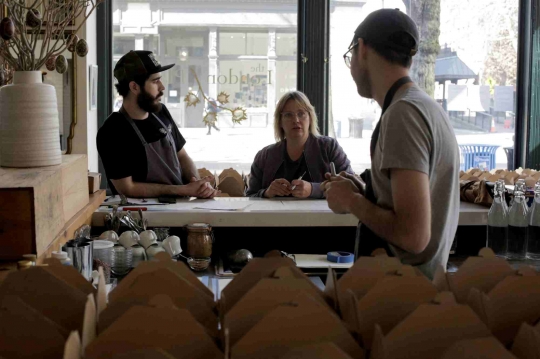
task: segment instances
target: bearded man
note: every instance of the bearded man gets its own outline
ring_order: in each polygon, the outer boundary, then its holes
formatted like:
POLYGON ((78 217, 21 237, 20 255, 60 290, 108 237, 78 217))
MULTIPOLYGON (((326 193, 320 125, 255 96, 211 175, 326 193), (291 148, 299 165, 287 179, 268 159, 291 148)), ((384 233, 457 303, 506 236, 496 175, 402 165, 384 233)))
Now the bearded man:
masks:
POLYGON ((151 51, 130 51, 119 60, 114 69, 114 75, 117 80, 116 88, 123 101, 121 109, 111 114, 98 132, 96 141, 98 151, 103 163, 108 181, 113 194, 119 193, 129 197, 139 198, 167 196, 211 198, 219 193, 210 186, 211 177, 200 178, 196 166, 184 148, 186 143, 166 106, 160 102, 165 88, 161 80, 161 72, 172 68, 174 64, 162 66, 151 51))

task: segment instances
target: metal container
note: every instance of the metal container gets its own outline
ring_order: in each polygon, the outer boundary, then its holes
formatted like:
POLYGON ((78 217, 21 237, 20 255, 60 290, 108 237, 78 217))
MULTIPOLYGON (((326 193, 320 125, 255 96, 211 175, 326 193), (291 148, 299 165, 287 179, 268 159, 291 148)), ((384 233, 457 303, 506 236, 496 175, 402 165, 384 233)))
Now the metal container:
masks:
POLYGON ((62 247, 63 251, 67 252, 68 256, 71 260, 73 265, 88 281, 92 280, 92 276, 93 250, 93 241, 85 240, 70 240, 62 247))

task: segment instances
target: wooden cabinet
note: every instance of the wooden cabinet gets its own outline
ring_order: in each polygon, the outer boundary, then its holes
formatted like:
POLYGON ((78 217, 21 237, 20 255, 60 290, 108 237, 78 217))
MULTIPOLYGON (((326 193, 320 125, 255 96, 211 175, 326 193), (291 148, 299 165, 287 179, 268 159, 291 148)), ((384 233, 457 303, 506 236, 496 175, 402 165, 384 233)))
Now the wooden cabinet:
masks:
POLYGON ((0 260, 11 260, 18 259, 23 254, 33 253, 39 256, 46 252, 49 246, 59 234, 69 220, 89 203, 87 172, 87 155, 63 155, 62 165, 36 168, 0 168, 0 260))

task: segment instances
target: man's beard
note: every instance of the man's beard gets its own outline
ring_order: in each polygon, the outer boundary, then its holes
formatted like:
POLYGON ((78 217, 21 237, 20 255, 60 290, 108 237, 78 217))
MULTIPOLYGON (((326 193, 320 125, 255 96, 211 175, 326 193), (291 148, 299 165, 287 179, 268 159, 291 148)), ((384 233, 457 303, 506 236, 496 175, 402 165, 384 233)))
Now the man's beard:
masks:
POLYGON ((364 69, 363 69, 361 70, 360 71, 360 75, 358 81, 356 81, 357 86, 357 90, 360 96, 364 97, 365 98, 373 98, 372 91, 371 80, 368 71, 364 69))
POLYGON ((163 95, 163 92, 160 92, 157 97, 151 95, 143 88, 141 88, 141 93, 137 97, 137 103, 140 108, 146 112, 155 113, 159 112, 162 108, 162 104, 160 102, 156 102, 157 98, 163 95))

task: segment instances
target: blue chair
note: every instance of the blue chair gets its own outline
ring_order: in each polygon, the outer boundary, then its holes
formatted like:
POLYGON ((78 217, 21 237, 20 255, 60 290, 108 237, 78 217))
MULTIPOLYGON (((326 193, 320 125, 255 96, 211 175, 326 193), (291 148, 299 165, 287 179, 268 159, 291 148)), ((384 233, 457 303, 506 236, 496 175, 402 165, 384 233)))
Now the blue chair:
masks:
POLYGON ((471 168, 477 168, 491 170, 495 168, 496 164, 495 156, 496 150, 501 146, 495 145, 488 145, 470 144, 465 145, 459 145, 462 160, 461 163, 461 170, 465 171, 471 168))

